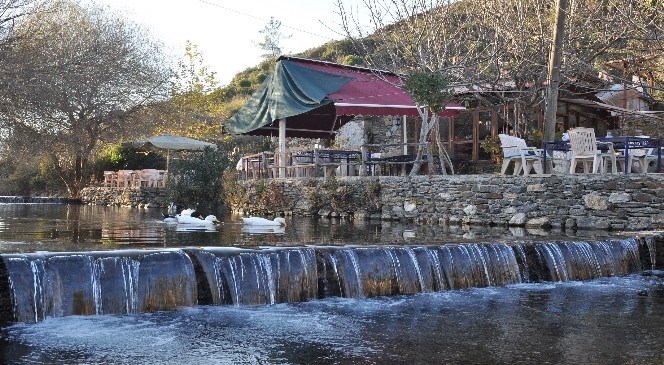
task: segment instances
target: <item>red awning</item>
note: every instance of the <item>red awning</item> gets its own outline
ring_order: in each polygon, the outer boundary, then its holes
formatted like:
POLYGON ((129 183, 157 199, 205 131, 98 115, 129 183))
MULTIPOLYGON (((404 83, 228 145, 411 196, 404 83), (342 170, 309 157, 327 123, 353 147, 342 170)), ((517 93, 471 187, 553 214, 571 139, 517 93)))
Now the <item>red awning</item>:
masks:
MULTIPOLYGON (((334 138, 337 130, 355 116, 419 116, 417 108, 411 97, 401 89, 401 79, 394 73, 321 61, 282 56, 278 60, 275 70, 251 97, 245 106, 224 124, 225 130, 233 134, 274 135, 279 131, 279 119, 286 119, 286 135, 290 137, 323 138, 334 138)), ((441 116, 455 117, 464 108, 454 103, 449 103, 441 116)))
MULTIPOLYGON (((341 65, 334 63, 290 57, 280 57, 305 67, 310 68, 318 71, 350 78, 351 80, 334 93, 328 95, 329 99, 333 100, 337 115, 392 116, 419 116, 415 103, 408 93, 401 89, 402 81, 397 75, 388 72, 359 67, 341 65)), ((456 117, 460 110, 464 110, 464 106, 454 103, 449 103, 441 116, 456 117)))

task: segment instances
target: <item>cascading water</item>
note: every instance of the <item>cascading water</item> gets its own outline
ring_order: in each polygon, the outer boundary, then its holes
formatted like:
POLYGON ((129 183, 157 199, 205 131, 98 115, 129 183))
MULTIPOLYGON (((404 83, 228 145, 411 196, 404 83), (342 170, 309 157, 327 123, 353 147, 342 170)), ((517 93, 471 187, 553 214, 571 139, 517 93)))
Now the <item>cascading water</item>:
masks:
POLYGON ((127 251, 66 254, 24 254, 3 256, 12 299, 12 314, 15 320, 21 322, 36 322, 48 317, 56 317, 70 315, 113 314, 128 314, 151 311, 172 309, 178 306, 196 306, 196 290, 194 270, 188 257, 180 250, 170 251, 127 251))
POLYGON ((314 248, 299 248, 295 249, 268 249, 255 251, 245 250, 207 249, 198 251, 194 250, 186 250, 190 257, 201 266, 199 270, 205 276, 199 279, 199 289, 201 280, 207 281, 211 292, 209 304, 219 305, 226 304, 242 305, 271 304, 312 300, 317 298, 318 288, 318 276, 315 252, 314 248))
POLYGON ((258 305, 307 301, 334 296, 353 298, 410 294, 476 287, 497 286, 524 282, 582 280, 633 273, 641 269, 641 255, 655 250, 640 248, 640 241, 630 239, 593 242, 555 242, 531 244, 450 244, 438 246, 370 246, 266 248, 262 249, 214 248, 156 251, 114 251, 108 252, 19 254, 3 255, 0 265, 0 289, 7 286, 11 297, 11 310, 0 308, 17 322, 37 322, 47 317, 80 314, 130 314, 198 305, 258 305))

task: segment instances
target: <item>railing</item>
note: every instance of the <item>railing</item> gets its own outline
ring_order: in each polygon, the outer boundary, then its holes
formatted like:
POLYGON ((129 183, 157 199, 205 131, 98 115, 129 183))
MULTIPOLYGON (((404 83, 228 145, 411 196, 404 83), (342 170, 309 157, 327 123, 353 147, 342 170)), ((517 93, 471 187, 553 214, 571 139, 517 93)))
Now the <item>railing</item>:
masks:
MULTIPOLYGON (((417 147, 419 143, 408 143, 404 144, 367 144, 362 146, 360 150, 290 148, 287 152, 285 162, 281 162, 280 153, 269 151, 243 156, 236 166, 242 179, 279 178, 298 178, 340 176, 405 175, 414 167, 416 158, 416 154, 406 154, 379 152, 372 152, 377 150, 386 151, 393 147, 397 150, 403 151, 403 147, 413 146, 417 147)), ((432 153, 431 144, 427 143, 422 157, 420 173, 429 173, 434 172, 434 164, 441 164, 432 153)))
MULTIPOLYGON (((614 150, 621 152, 623 158, 625 158, 623 172, 627 173, 631 172, 631 165, 630 160, 635 159, 641 159, 640 163, 643 165, 648 163, 647 159, 652 158, 656 163, 656 172, 661 171, 661 166, 662 154, 661 147, 662 143, 661 139, 644 137, 630 136, 623 136, 619 137, 609 137, 597 138, 598 149, 603 149, 605 143, 611 143, 614 150), (643 152, 639 154, 634 153, 639 150, 643 152)), ((548 141, 543 143, 543 158, 545 173, 548 167, 547 161, 552 159, 549 153, 555 151, 567 152, 571 150, 569 141, 548 141)))

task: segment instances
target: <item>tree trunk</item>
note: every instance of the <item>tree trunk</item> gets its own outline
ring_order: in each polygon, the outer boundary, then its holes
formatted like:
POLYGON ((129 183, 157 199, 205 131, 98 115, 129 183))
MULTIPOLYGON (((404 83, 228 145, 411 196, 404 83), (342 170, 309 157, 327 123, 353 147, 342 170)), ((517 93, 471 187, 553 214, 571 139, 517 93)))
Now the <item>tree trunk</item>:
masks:
POLYGON ((422 160, 423 150, 426 145, 427 139, 431 130, 433 125, 433 121, 430 122, 429 112, 428 108, 424 107, 418 107, 418 111, 422 120, 421 128, 420 133, 416 156, 414 163, 409 175, 411 176, 415 176, 421 168, 422 164, 422 160))
POLYGON ((556 7, 557 12, 553 38, 553 42, 551 46, 548 69, 548 77, 549 83, 547 87, 545 110, 545 119, 543 135, 543 141, 552 141, 555 137, 555 131, 557 116, 557 109, 558 91, 560 80, 560 67, 563 44, 567 6, 567 0, 557 0, 556 7))

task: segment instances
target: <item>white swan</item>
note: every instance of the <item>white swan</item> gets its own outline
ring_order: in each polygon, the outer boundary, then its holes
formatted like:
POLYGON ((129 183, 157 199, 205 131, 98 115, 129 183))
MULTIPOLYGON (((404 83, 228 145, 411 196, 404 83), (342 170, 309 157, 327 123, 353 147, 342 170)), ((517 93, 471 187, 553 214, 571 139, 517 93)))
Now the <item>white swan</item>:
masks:
MULTIPOLYGON (((175 216, 178 224, 182 224, 186 225, 202 227, 211 227, 220 221, 213 215, 209 215, 203 219, 203 218, 195 216, 190 215, 196 211, 193 209, 184 209, 180 214, 175 216)), ((171 218, 165 218, 165 220, 171 218)))
POLYGON ((179 224, 183 224, 201 226, 213 226, 220 221, 213 215, 209 215, 204 219, 199 218, 185 215, 178 215, 177 218, 179 224))
POLYGON ((286 222, 284 218, 280 217, 275 217, 273 221, 265 218, 257 217, 247 217, 249 218, 242 217, 243 222, 245 225, 268 226, 285 226, 286 222))

